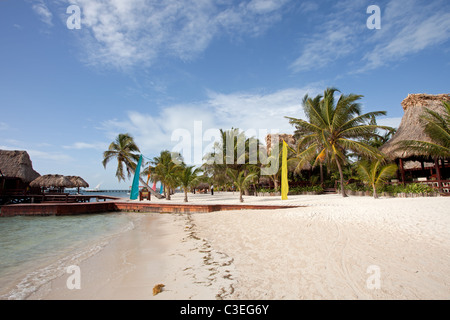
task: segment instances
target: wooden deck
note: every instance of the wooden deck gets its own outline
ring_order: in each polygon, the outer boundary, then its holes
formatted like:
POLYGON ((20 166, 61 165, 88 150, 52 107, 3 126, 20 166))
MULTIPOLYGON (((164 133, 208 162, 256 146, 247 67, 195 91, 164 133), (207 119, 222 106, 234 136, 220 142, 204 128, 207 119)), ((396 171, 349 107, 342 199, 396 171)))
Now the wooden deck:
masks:
POLYGON ((52 216, 75 215, 114 212, 144 212, 167 213, 206 213, 218 211, 233 210, 260 210, 281 209, 292 208, 301 206, 283 206, 261 205, 250 205, 238 204, 234 205, 212 204, 198 205, 200 204, 166 204, 138 202, 105 201, 103 202, 72 203, 53 203, 19 204, 7 205, 0 207, 0 217, 23 216, 52 216))
POLYGON ((47 203, 77 203, 94 202, 113 200, 119 200, 120 198, 116 197, 100 195, 82 195, 60 194, 5 194, 0 196, 0 204, 14 204, 47 203))

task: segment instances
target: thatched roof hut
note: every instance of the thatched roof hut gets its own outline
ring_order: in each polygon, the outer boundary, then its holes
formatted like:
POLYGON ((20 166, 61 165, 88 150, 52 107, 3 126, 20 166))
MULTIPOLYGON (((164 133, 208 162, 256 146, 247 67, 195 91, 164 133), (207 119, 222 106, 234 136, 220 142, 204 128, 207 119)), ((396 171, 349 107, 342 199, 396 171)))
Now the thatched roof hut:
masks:
POLYGON ((76 187, 74 183, 68 178, 66 176, 53 174, 47 174, 49 175, 44 175, 39 177, 31 182, 30 185, 32 187, 50 187, 65 188, 69 188, 76 187))
POLYGON ((423 94, 410 94, 401 104, 404 110, 404 115, 400 125, 395 135, 379 149, 391 160, 400 159, 405 159, 426 156, 426 155, 414 150, 398 150, 398 142, 406 140, 414 140, 432 142, 424 130, 424 126, 420 119, 420 117, 424 114, 425 108, 441 113, 445 110, 442 107, 442 101, 450 101, 450 94, 441 94, 437 95, 423 94))
POLYGON ((24 183, 28 183, 34 180, 41 175, 32 168, 32 162, 27 152, 25 151, 20 151, 0 150, 0 169, 1 173, 4 177, 11 178, 16 178, 21 179, 24 183))
POLYGON ((210 184, 205 182, 202 182, 198 183, 195 187, 195 189, 208 189, 210 188, 210 184))
POLYGON ((435 175, 430 171, 429 176, 431 180, 437 180, 439 190, 442 190, 442 182, 448 174, 447 166, 445 163, 447 160, 432 159, 427 153, 419 150, 405 150, 399 147, 399 142, 407 140, 415 140, 419 141, 432 142, 432 141, 425 131, 425 126, 421 118, 427 108, 443 115, 444 109, 442 106, 442 101, 450 101, 450 94, 428 95, 430 94, 410 94, 401 104, 404 110, 404 115, 400 125, 395 135, 385 144, 380 149, 389 159, 394 160, 399 164, 400 178, 404 184, 406 180, 406 171, 417 170, 421 170, 422 175, 426 174, 428 168, 432 168, 429 162, 434 162, 435 175))
POLYGON ((81 188, 85 188, 89 187, 89 185, 85 180, 78 176, 65 176, 73 183, 74 187, 81 188))

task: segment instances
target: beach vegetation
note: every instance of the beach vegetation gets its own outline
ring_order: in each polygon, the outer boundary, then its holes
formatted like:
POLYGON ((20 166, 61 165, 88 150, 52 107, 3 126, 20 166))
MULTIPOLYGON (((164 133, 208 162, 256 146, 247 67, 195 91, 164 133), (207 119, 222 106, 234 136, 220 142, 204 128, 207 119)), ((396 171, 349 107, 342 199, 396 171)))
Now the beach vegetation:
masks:
MULTIPOLYGON (((115 176, 117 177, 119 182, 122 180, 125 181, 126 177, 129 179, 135 173, 137 165, 140 155, 140 150, 133 138, 130 134, 126 133, 124 134, 119 134, 111 144, 109 145, 108 150, 104 151, 103 155, 103 159, 102 163, 105 169, 108 163, 109 163, 113 160, 117 160, 117 167, 115 176)), ((140 177, 140 182, 146 186, 151 193, 157 197, 162 197, 157 193, 140 177)))
POLYGON ((289 189, 289 194, 293 195, 300 194, 311 193, 316 194, 320 194, 324 192, 324 188, 320 185, 313 185, 311 186, 301 186, 293 187, 289 189))
POLYGON ((357 169, 360 180, 371 187, 373 194, 374 198, 378 198, 377 189, 380 187, 391 178, 396 175, 398 169, 396 164, 385 164, 380 160, 370 162, 366 160, 358 162, 357 169))
POLYGON ((117 163, 116 176, 120 183, 121 180, 125 181, 126 177, 130 178, 136 169, 136 166, 139 159, 139 155, 140 151, 138 147, 134 141, 133 137, 127 133, 123 134, 119 134, 113 142, 109 145, 108 150, 103 153, 103 159, 102 163, 105 168, 111 160, 116 159, 117 163))
POLYGON ((386 184, 381 187, 379 191, 382 192, 390 194, 395 196, 401 194, 414 194, 433 195, 437 194, 437 190, 430 186, 425 184, 419 183, 409 183, 405 185, 401 184, 396 185, 388 184, 386 184))
POLYGON ((353 94, 341 94, 336 101, 335 94, 339 91, 335 88, 327 88, 322 95, 311 98, 307 95, 303 98, 303 108, 306 116, 306 120, 288 117, 290 124, 296 128, 297 132, 301 132, 303 135, 298 142, 296 157, 301 161, 306 162, 312 160, 316 163, 320 162, 329 164, 336 167, 339 173, 341 196, 346 197, 343 168, 349 161, 349 152, 367 159, 382 159, 378 149, 365 142, 373 135, 375 129, 392 130, 392 128, 369 123, 376 117, 386 115, 386 111, 378 111, 362 114, 359 100, 364 96, 353 94))
POLYGON ((229 168, 226 170, 227 174, 230 178, 233 184, 239 192, 239 199, 241 203, 244 202, 243 196, 244 192, 245 189, 253 182, 256 177, 257 179, 257 174, 253 172, 247 174, 245 170, 240 171, 229 168))
POLYGON ((171 200, 171 193, 178 187, 180 180, 179 178, 182 171, 184 165, 181 154, 171 152, 167 150, 161 151, 159 156, 154 157, 150 162, 151 165, 148 170, 149 170, 152 176, 153 181, 159 181, 163 186, 164 190, 164 194, 167 200, 171 200))
MULTIPOLYGON (((229 169, 237 171, 238 173, 243 172, 245 176, 251 173, 258 177, 261 175, 261 163, 257 156, 261 147, 259 140, 253 137, 246 137, 244 132, 236 128, 228 130, 220 129, 220 140, 215 143, 211 152, 207 153, 204 157, 204 161, 202 168, 206 175, 210 177, 209 182, 218 188, 222 187, 226 189, 234 185, 234 182, 227 171, 229 169)), ((248 186, 242 190, 246 194, 248 194, 248 186)), ((256 177, 252 182, 253 184, 257 183, 256 177)))
POLYGON ((178 176, 178 181, 179 186, 183 189, 185 197, 184 198, 184 202, 188 202, 188 190, 193 187, 197 185, 200 181, 202 177, 202 176, 198 175, 202 172, 201 168, 196 168, 193 166, 189 166, 183 165, 180 170, 178 176))

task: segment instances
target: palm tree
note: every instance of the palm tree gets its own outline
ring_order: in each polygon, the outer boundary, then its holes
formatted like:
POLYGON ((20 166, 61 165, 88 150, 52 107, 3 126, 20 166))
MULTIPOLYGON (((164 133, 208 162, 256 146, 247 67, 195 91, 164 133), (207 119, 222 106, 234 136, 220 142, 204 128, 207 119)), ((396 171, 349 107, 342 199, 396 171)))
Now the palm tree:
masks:
POLYGON ((403 149, 419 151, 423 153, 424 152, 434 158, 450 158, 450 102, 443 101, 443 106, 444 110, 443 115, 437 112, 426 108, 424 114, 420 117, 425 126, 424 130, 425 132, 431 140, 431 142, 411 140, 406 140, 399 142, 398 149, 403 149))
POLYGON ((228 168, 227 171, 228 176, 232 179, 233 183, 237 190, 239 190, 240 196, 240 203, 244 202, 243 195, 244 191, 257 175, 256 173, 250 173, 246 175, 244 171, 240 171, 240 172, 236 170, 228 168))
MULTIPOLYGON (((109 146, 108 150, 103 153, 103 159, 102 163, 105 169, 108 163, 113 159, 117 159, 118 164, 116 172, 116 176, 120 182, 121 180, 125 181, 126 177, 125 178, 124 166, 126 171, 128 179, 132 177, 130 176, 135 173, 136 167, 139 160, 140 154, 139 156, 140 151, 133 138, 130 134, 126 133, 124 134, 119 134, 113 142, 109 146)), ((159 198, 163 197, 159 194, 152 190, 142 178, 139 178, 141 183, 143 183, 150 191, 153 195, 159 198)))
POLYGON ((154 181, 160 181, 164 186, 164 193, 167 200, 171 200, 171 190, 175 189, 178 185, 178 175, 181 169, 183 164, 181 155, 178 153, 172 153, 167 150, 161 152, 159 156, 153 158, 151 162, 154 166, 149 169, 153 177, 154 181))
POLYGON ((194 169, 194 166, 185 166, 179 171, 178 182, 179 180, 179 185, 183 188, 185 195, 184 202, 188 202, 188 195, 187 197, 188 189, 190 188, 198 183, 201 177, 200 178, 199 174, 202 170, 199 168, 194 169))
MULTIPOLYGON (((293 168, 294 173, 300 173, 300 171, 304 169, 307 164, 313 163, 313 167, 319 162, 320 172, 320 181, 322 186, 324 183, 324 179, 323 168, 324 162, 329 159, 325 159, 325 154, 322 152, 323 148, 321 148, 320 139, 316 139, 317 144, 311 146, 307 143, 297 143, 297 147, 296 150, 289 148, 293 154, 288 161, 289 165, 293 168)), ((305 95, 302 102, 305 111, 311 109, 319 109, 322 97, 320 94, 313 99, 306 95, 305 95)), ((294 138, 299 142, 304 136, 309 134, 307 128, 300 126, 296 126, 296 130, 294 132, 294 138)))
POLYGON ((203 165, 204 171, 210 175, 215 185, 225 185, 230 183, 230 178, 227 173, 227 169, 231 169, 235 170, 248 172, 250 168, 256 165, 260 165, 257 160, 257 155, 261 146, 259 140, 253 137, 247 139, 244 133, 237 128, 233 128, 229 130, 220 129, 220 138, 222 139, 214 144, 213 151, 207 154, 203 159, 207 161, 203 165), (252 163, 255 159, 257 163, 252 163))
POLYGON ((379 160, 371 162, 364 160, 358 163, 357 170, 359 176, 361 180, 365 183, 370 185, 373 189, 373 195, 375 199, 378 198, 377 194, 376 189, 383 184, 389 179, 394 176, 395 176, 398 169, 396 164, 389 164, 383 166, 382 161, 379 160))
POLYGON ((318 96, 314 99, 309 98, 307 94, 303 100, 303 106, 307 120, 293 118, 287 117, 292 125, 305 134, 298 143, 302 152, 296 155, 307 161, 315 157, 315 162, 328 160, 331 163, 335 163, 339 171, 342 197, 347 197, 344 186, 343 165, 347 163, 347 153, 350 151, 367 158, 380 158, 381 156, 376 148, 371 146, 361 139, 367 139, 372 136, 375 129, 382 129, 389 130, 393 128, 371 124, 367 122, 378 116, 387 114, 383 111, 371 112, 365 114, 361 114, 361 106, 357 102, 363 96, 352 94, 346 95, 342 94, 336 102, 334 96, 338 90, 334 88, 327 88, 322 96, 318 96))

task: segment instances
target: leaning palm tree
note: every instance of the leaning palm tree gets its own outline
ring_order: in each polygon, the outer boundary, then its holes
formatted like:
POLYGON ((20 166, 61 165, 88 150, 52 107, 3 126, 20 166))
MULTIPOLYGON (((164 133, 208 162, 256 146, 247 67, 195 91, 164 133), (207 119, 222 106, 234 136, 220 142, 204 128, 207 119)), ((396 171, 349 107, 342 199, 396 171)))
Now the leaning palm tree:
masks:
POLYGON ((371 162, 365 160, 358 162, 357 171, 359 176, 362 181, 367 184, 371 185, 373 192, 374 199, 378 198, 377 192, 377 188, 384 184, 387 180, 396 175, 398 168, 396 164, 391 164, 383 165, 382 161, 379 160, 371 162))
POLYGON ((199 182, 201 178, 199 174, 202 170, 199 168, 195 168, 194 170, 194 166, 185 166, 180 169, 178 179, 179 184, 184 191, 185 196, 184 198, 184 202, 188 202, 188 189, 194 186, 199 182))
POLYGON ((340 177, 341 193, 343 197, 347 196, 345 192, 344 184, 343 167, 348 161, 347 155, 349 151, 367 158, 375 158, 377 159, 381 157, 377 149, 366 143, 363 139, 367 139, 373 135, 374 129, 380 129, 389 130, 393 128, 368 123, 375 117, 387 114, 383 111, 370 112, 365 114, 361 114, 361 105, 356 101, 361 100, 362 96, 353 94, 346 95, 342 94, 336 102, 334 96, 338 90, 334 88, 327 88, 322 96, 318 96, 314 99, 309 98, 307 94, 303 100, 303 106, 307 120, 293 118, 287 117, 292 125, 293 125, 304 134, 299 142, 299 150, 304 150, 296 155, 308 162, 315 157, 315 162, 321 162, 328 161, 336 164, 340 177))
POLYGON ((103 159, 102 163, 105 168, 107 164, 111 160, 115 158, 117 159, 117 163, 116 176, 119 182, 122 180, 124 181, 126 180, 124 168, 125 168, 128 177, 129 179, 136 169, 136 165, 139 159, 139 153, 140 151, 138 147, 135 143, 133 137, 128 134, 119 134, 113 142, 109 146, 108 150, 103 153, 103 159))
MULTIPOLYGON (((121 180, 125 181, 126 178, 125 173, 126 172, 128 178, 131 178, 131 175, 135 173, 140 151, 134 140, 132 136, 127 133, 125 134, 119 134, 113 142, 109 146, 108 150, 103 153, 103 159, 102 163, 105 169, 110 160, 117 159, 118 165, 116 171, 116 176, 120 182, 121 180)), ((159 198, 163 197, 159 194, 152 190, 142 178, 140 178, 140 182, 144 184, 150 191, 153 195, 159 198)))
POLYGON ((240 202, 244 202, 243 195, 243 194, 245 190, 248 186, 254 180, 257 175, 256 173, 251 173, 245 174, 245 171, 240 171, 240 172, 236 170, 228 168, 227 171, 228 176, 230 177, 233 182, 234 185, 239 192, 240 194, 240 202))
POLYGON ((419 151, 427 154, 435 158, 450 158, 450 102, 443 101, 444 112, 442 114, 432 110, 425 108, 424 114, 422 114, 421 119, 424 125, 424 130, 425 132, 431 140, 432 142, 411 140, 405 140, 398 143, 397 149, 419 151))

